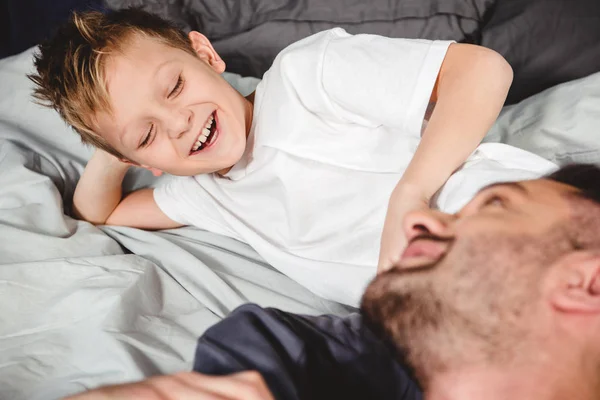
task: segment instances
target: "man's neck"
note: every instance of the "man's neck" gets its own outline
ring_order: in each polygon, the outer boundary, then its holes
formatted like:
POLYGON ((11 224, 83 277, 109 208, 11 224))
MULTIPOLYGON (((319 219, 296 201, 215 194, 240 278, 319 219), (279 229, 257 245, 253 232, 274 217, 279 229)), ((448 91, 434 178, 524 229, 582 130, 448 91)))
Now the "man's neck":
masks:
POLYGON ((459 372, 447 373, 433 379, 425 396, 425 400, 458 400, 475 399, 498 400, 530 399, 543 400, 565 399, 594 400, 598 398, 594 388, 586 376, 569 373, 560 366, 550 369, 514 368, 498 370, 483 367, 471 369, 465 369, 459 372))

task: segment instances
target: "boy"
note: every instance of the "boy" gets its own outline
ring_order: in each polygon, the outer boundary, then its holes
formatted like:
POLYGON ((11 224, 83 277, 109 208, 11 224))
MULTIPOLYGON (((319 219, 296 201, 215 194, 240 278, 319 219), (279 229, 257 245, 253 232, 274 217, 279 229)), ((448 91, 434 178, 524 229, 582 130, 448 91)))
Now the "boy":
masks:
POLYGON ((512 69, 496 52, 476 46, 440 41, 393 39, 370 35, 349 35, 340 28, 322 32, 289 46, 277 58, 253 94, 244 99, 220 76, 226 66, 206 37, 195 31, 186 36, 166 21, 134 8, 105 14, 93 13, 76 14, 36 56, 37 75, 33 75, 37 98, 53 106, 85 141, 99 147, 83 174, 73 197, 76 216, 97 224, 123 225, 147 229, 161 229, 192 225, 239 239, 251 245, 271 264, 321 296, 354 305, 377 268, 386 269, 400 257, 405 243, 400 222, 408 211, 427 207, 430 199, 478 145, 500 111, 512 79, 512 69), (130 165, 146 168, 158 176, 164 172, 181 176, 154 190, 145 188, 122 198, 121 181, 130 165))

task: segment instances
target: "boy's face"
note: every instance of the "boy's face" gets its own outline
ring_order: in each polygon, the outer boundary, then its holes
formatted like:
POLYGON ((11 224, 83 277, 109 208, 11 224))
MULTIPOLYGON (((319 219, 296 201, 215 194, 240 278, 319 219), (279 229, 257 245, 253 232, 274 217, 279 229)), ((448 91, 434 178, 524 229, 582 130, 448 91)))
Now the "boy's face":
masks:
POLYGON ((135 36, 122 52, 108 58, 106 68, 107 87, 112 108, 111 113, 99 113, 96 117, 98 133, 127 158, 152 171, 157 175, 162 171, 177 175, 192 175, 215 172, 226 173, 241 157, 244 152, 252 118, 252 104, 231 87, 220 75, 225 70, 225 65, 205 37, 194 31, 189 35, 198 57, 149 37, 135 36))

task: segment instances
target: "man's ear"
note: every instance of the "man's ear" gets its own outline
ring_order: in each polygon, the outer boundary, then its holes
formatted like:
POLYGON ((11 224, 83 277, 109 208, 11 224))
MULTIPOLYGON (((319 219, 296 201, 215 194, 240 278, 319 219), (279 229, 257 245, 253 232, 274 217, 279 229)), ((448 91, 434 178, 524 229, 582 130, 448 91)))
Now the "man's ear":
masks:
POLYGON ((191 31, 188 35, 191 43, 199 58, 205 61, 212 68, 218 73, 220 74, 224 72, 226 67, 225 63, 218 54, 213 47, 210 41, 205 36, 200 33, 196 31, 191 31))
POLYGON ((574 251, 564 256, 558 263, 556 271, 558 280, 551 293, 551 300, 554 306, 559 309, 566 312, 581 313, 600 313, 600 252, 586 251, 574 251))

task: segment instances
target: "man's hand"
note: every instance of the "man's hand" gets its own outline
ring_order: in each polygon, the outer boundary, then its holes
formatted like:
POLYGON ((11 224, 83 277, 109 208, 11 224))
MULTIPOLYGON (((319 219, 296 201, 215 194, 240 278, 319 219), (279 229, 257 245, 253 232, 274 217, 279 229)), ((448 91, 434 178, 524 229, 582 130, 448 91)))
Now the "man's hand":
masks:
POLYGON ((71 397, 64 400, 274 400, 260 373, 249 371, 225 376, 210 376, 192 372, 188 372, 150 378, 141 382, 103 387, 71 397))
POLYGON ((382 235, 378 267, 378 273, 388 269, 395 265, 399 260, 407 244, 404 228, 404 219, 406 214, 414 210, 429 208, 428 200, 423 194, 420 188, 400 182, 393 191, 390 198, 382 235))

